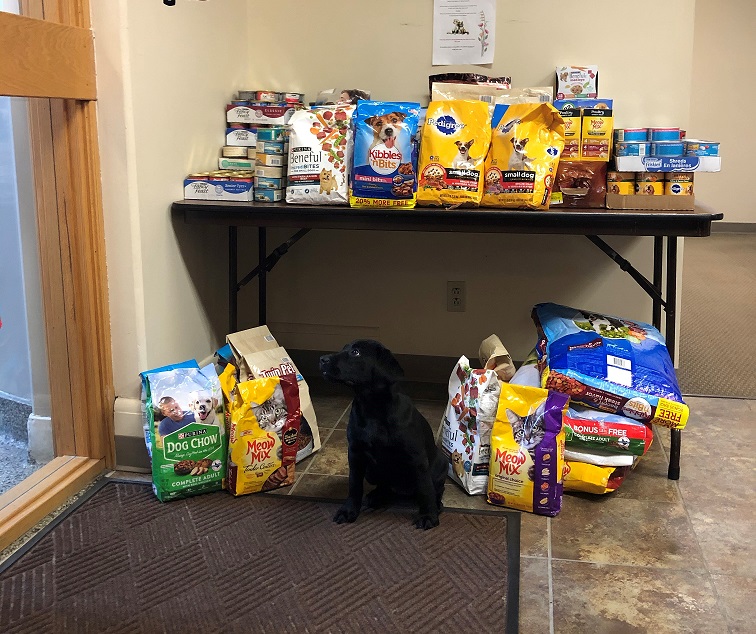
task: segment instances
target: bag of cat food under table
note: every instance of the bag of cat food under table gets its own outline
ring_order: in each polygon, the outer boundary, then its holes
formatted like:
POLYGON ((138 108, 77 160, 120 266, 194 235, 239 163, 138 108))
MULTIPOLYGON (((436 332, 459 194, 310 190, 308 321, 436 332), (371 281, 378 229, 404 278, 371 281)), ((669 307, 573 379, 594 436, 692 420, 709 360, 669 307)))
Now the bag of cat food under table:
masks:
POLYGON ((159 501, 167 501, 222 489, 226 471, 226 453, 227 441, 223 403, 218 377, 212 364, 201 369, 194 360, 141 373, 143 406, 145 415, 145 439, 152 466, 153 490, 159 501))
POLYGON ((471 368, 468 358, 462 356, 451 374, 448 387, 449 399, 442 426, 442 449, 450 461, 448 472, 449 477, 460 485, 469 495, 483 495, 486 491, 488 476, 490 449, 490 435, 497 411, 500 387, 494 370, 476 369, 471 368))
POLYGON ((564 394, 543 389, 502 383, 496 419, 491 436, 489 475, 487 490, 487 501, 492 504, 555 517, 561 509, 563 488, 564 450, 564 432, 562 426, 562 416, 567 407, 568 397, 564 394))
POLYGON ((263 491, 293 484, 301 414, 299 407, 299 395, 296 377, 292 374, 255 379, 237 383, 233 366, 228 365, 221 376, 221 383, 230 416, 228 451, 228 470, 227 489, 236 496, 263 491))
POLYGON ((568 394, 572 402, 603 411, 618 414, 644 422, 682 430, 687 422, 689 410, 682 400, 673 365, 661 333, 652 325, 549 303, 536 305, 531 313, 539 334, 538 353, 544 387, 568 394))
POLYGON ((617 467, 598 466, 577 461, 565 460, 564 490, 598 494, 604 494, 613 492, 620 486, 631 469, 629 466, 617 467))
POLYGON ((495 105, 492 123, 493 132, 490 151, 485 166, 485 185, 481 205, 492 207, 527 207, 537 209, 548 209, 560 156, 564 147, 564 122, 560 114, 550 103, 533 104, 495 105))

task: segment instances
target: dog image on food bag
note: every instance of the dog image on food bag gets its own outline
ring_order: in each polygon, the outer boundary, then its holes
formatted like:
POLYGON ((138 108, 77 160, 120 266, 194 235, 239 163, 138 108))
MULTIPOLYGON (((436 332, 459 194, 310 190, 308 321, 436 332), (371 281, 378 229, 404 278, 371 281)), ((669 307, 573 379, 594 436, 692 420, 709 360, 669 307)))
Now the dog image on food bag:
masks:
POLYGON ((190 410, 194 413, 195 419, 198 422, 207 425, 216 425, 220 427, 223 434, 222 426, 219 422, 216 410, 219 405, 218 399, 211 396, 209 392, 205 391, 197 391, 190 394, 191 399, 189 405, 190 410))
POLYGON ((398 391, 397 383, 403 377, 403 370, 392 353, 379 342, 372 340, 357 340, 348 344, 339 352, 320 357, 320 369, 324 378, 351 387, 354 393, 347 430, 349 473, 349 495, 333 518, 336 523, 355 522, 363 506, 363 479, 376 486, 365 498, 365 508, 375 509, 389 504, 394 495, 409 495, 415 498, 420 513, 414 520, 415 528, 428 529, 438 526, 446 475, 449 463, 444 453, 436 446, 432 428, 407 395, 398 391))

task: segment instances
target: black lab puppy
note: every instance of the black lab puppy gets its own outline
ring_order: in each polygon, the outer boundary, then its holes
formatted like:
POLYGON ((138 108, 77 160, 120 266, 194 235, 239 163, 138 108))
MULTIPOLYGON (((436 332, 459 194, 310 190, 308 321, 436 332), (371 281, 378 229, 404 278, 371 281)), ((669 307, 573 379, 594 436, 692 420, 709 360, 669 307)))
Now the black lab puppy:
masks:
POLYGON ((389 503, 393 494, 412 495, 418 501, 419 515, 414 523, 417 528, 427 529, 437 526, 448 465, 448 460, 435 443, 430 425, 415 407, 410 398, 398 391, 396 384, 403 376, 403 370, 391 352, 378 342, 371 340, 357 340, 345 346, 339 353, 321 356, 320 369, 325 379, 346 384, 355 390, 347 429, 349 472, 349 496, 333 518, 336 523, 354 522, 361 510, 363 494, 363 479, 376 486, 365 498, 366 508, 378 508, 389 503))

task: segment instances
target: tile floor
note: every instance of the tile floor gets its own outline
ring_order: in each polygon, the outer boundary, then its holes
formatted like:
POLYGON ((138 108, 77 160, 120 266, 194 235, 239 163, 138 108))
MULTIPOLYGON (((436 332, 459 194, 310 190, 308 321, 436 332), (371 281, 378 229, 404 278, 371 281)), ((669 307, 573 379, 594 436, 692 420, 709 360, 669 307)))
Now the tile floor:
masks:
MULTIPOLYGON (((756 514, 751 506, 756 482, 756 457, 751 449, 756 443, 756 401, 692 397, 688 399, 692 414, 682 441, 681 479, 675 483, 666 479, 669 434, 661 429, 648 454, 616 493, 606 496, 566 494, 561 514, 553 519, 522 513, 520 631, 524 634, 602 634, 647 633, 744 634, 756 631, 756 514)), ((295 485, 277 494, 337 498, 347 495, 346 425, 350 399, 346 396, 313 396, 323 445, 321 451, 299 464, 295 485)), ((445 506, 493 509, 479 497, 469 497, 450 480, 444 495, 445 506)), ((416 401, 417 406, 430 422, 440 424, 445 404, 437 401, 416 401)), ((121 472, 114 475, 149 480, 149 476, 121 472)))

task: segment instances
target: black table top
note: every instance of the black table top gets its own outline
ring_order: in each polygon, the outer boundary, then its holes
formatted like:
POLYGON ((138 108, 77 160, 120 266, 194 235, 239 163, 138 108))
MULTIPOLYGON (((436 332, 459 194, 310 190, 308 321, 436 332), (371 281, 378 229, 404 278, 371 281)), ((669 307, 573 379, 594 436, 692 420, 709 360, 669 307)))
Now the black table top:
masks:
POLYGON ((532 210, 484 208, 447 210, 439 208, 418 207, 408 210, 377 208, 351 208, 347 206, 316 206, 284 203, 236 202, 185 200, 172 203, 172 213, 182 215, 185 223, 242 226, 369 230, 443 232, 589 235, 674 236, 702 237, 710 235, 712 221, 723 219, 723 215, 699 206, 694 211, 652 211, 596 209, 552 209, 544 211, 532 210))

